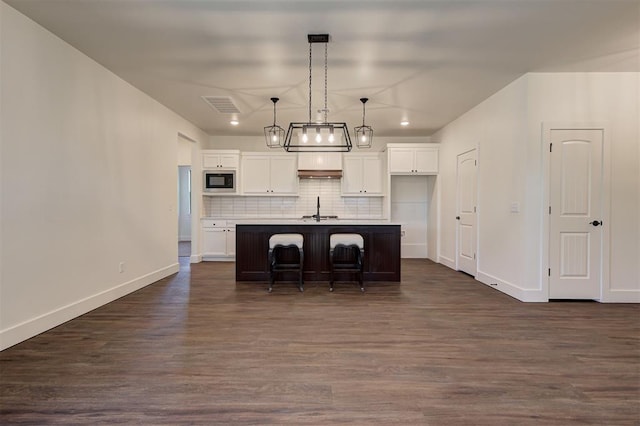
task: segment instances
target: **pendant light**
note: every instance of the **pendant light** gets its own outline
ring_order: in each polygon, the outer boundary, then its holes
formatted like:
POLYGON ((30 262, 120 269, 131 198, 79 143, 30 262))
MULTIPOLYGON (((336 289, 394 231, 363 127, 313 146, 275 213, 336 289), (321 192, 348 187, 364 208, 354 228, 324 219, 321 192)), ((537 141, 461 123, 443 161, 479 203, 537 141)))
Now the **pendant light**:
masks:
POLYGON ((369 98, 361 98, 360 100, 363 106, 363 121, 362 126, 355 127, 354 130, 356 137, 356 144, 358 148, 370 148, 372 145, 373 129, 369 126, 365 126, 365 105, 369 98))
POLYGON ((328 122, 327 117, 328 112, 327 101, 328 50, 329 34, 308 34, 309 50, 309 89, 308 122, 291 122, 287 131, 284 141, 284 149, 289 152, 348 152, 352 150, 352 145, 347 125, 345 122, 328 122), (324 93, 324 118, 322 122, 312 122, 311 116, 312 104, 312 46, 316 43, 325 43, 325 70, 324 93))
POLYGON ((276 104, 280 99, 276 97, 272 97, 271 100, 273 103, 273 117, 274 115, 273 125, 264 127, 264 131, 266 142, 267 147, 272 148, 281 148, 284 143, 285 133, 284 129, 276 124, 276 104))

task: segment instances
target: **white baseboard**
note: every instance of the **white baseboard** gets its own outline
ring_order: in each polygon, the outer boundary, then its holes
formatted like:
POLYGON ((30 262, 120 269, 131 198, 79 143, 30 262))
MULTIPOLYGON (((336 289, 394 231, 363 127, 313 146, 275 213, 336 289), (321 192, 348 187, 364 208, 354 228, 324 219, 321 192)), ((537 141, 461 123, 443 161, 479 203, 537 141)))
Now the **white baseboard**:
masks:
POLYGON ((604 293, 602 303, 640 303, 640 290, 612 290, 610 289, 604 293))
POLYGON ((438 258, 438 263, 440 263, 454 270, 456 269, 455 261, 454 260, 441 255, 438 258))
POLYGON ((542 290, 535 289, 525 289, 518 286, 505 280, 502 280, 496 277, 481 271, 477 271, 476 280, 523 302, 548 302, 548 298, 545 297, 542 290))
POLYGON ((190 263, 198 263, 202 262, 202 256, 200 255, 191 255, 190 258, 190 263))
POLYGON ((166 267, 124 283, 117 285, 112 288, 72 303, 47 313, 0 331, 0 350, 3 350, 66 322, 155 282, 179 271, 179 264, 175 263, 166 267))

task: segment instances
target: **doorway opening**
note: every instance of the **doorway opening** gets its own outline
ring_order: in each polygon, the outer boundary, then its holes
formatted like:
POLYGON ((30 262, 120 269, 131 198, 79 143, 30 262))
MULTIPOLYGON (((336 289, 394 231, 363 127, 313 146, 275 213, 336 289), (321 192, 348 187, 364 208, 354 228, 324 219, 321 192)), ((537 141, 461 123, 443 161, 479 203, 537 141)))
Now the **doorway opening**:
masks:
POLYGON ((192 195, 191 174, 191 166, 178 166, 178 257, 191 257, 191 230, 192 226, 191 201, 192 195))

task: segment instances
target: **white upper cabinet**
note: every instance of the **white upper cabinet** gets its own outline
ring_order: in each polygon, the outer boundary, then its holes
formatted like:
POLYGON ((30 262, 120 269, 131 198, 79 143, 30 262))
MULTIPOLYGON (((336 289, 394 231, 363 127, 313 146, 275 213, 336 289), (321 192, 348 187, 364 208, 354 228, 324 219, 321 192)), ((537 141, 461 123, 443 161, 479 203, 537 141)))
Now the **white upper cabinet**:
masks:
POLYGON ((298 194, 297 161, 297 156, 293 154, 243 153, 242 158, 242 173, 241 182, 243 194, 250 195, 279 195, 294 196, 298 194))
POLYGON ((298 170, 342 170, 342 153, 338 152, 305 152, 303 153, 298 153, 298 170))
POLYGON ((382 161, 379 154, 345 154, 343 160, 342 196, 383 196, 383 180, 382 161))
POLYGON ((239 164, 239 159, 240 155, 238 150, 204 150, 202 153, 202 164, 203 170, 223 169, 234 170, 238 168, 239 164))
POLYGON ((430 175, 438 173, 438 149, 437 145, 429 144, 387 144, 388 154, 388 168, 390 174, 406 174, 404 175, 417 174, 430 175))

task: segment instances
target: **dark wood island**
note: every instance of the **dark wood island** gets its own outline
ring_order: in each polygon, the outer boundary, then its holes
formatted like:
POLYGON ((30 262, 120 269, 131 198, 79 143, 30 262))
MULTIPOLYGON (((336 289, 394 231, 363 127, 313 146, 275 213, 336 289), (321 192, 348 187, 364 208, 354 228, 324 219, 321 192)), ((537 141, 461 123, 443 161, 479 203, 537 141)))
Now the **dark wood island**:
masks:
MULTIPOLYGON (((305 223, 281 224, 236 224, 236 281, 269 281, 268 247, 271 235, 279 233, 298 233, 304 236, 304 268, 303 276, 305 281, 329 281, 330 272, 329 251, 329 236, 334 233, 358 233, 363 236, 365 249, 364 268, 363 273, 365 281, 400 281, 400 224, 345 224, 309 222, 305 223)), ((283 278, 295 280, 295 274, 283 278)))

